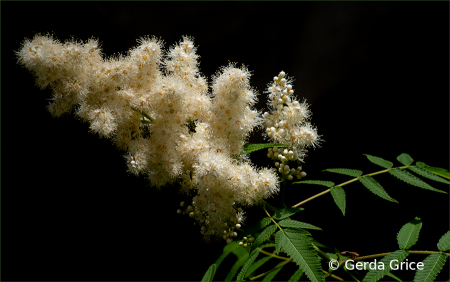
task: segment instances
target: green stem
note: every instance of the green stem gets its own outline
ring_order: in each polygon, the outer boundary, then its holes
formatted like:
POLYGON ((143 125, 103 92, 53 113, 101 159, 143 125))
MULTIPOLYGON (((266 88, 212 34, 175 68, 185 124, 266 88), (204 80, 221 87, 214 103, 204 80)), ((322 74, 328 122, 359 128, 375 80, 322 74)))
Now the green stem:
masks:
POLYGON ((272 257, 284 260, 289 260, 289 258, 276 255, 272 253, 266 252, 268 251, 261 250, 260 252, 265 254, 269 256, 273 256, 272 257))
POLYGON ((287 260, 283 263, 277 266, 272 269, 257 276, 251 278, 248 280, 254 280, 264 276, 282 267, 288 263, 292 261, 292 258, 291 258, 287 260))
POLYGON ((324 274, 326 274, 331 277, 336 279, 337 280, 341 281, 345 281, 345 280, 333 274, 329 274, 327 271, 323 270, 322 270, 324 274))
POLYGON ((268 203, 266 201, 262 200, 263 204, 264 204, 263 207, 265 206, 266 207, 270 210, 275 213, 276 212, 279 210, 268 203))
POLYGON ((283 231, 283 230, 278 224, 271 216, 267 211, 264 206, 263 208, 264 210, 268 216, 275 224, 279 229, 283 231))
MULTIPOLYGON (((325 259, 329 261, 333 260, 332 259, 330 256, 321 250, 316 246, 313 244, 312 243, 313 248, 318 252, 319 256, 320 256, 325 259)), ((359 282, 359 280, 346 270, 344 266, 344 270, 350 274, 351 278, 356 281, 359 282)), ((331 276, 334 278, 336 277, 331 276)))
MULTIPOLYGON (((389 168, 389 169, 384 170, 368 174, 360 176, 343 183, 334 186, 329 189, 315 195, 291 207, 295 208, 318 197, 327 193, 331 191, 332 188, 338 186, 342 187, 343 186, 351 183, 356 181, 361 177, 367 176, 371 176, 379 174, 388 172, 390 169, 394 169, 393 168, 389 168)), ((401 167, 397 167, 400 169, 405 169, 409 166, 403 166, 401 167)))

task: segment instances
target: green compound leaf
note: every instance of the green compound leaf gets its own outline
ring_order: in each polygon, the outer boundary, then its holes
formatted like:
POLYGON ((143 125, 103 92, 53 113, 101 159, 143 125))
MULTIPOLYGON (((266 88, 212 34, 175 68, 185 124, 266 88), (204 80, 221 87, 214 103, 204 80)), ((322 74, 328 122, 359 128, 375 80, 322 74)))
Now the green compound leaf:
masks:
POLYGON ((286 218, 293 215, 299 211, 303 210, 303 208, 296 207, 298 208, 286 207, 288 208, 281 209, 274 213, 273 218, 279 220, 286 218))
POLYGON ((359 170, 352 169, 340 168, 335 168, 331 169, 326 169, 322 171, 325 171, 342 174, 351 176, 356 177, 357 177, 361 176, 363 172, 359 170))
POLYGON ((378 157, 373 156, 365 154, 364 154, 372 163, 376 164, 385 168, 391 168, 393 165, 393 163, 391 162, 378 157))
POLYGON ((277 254, 282 250, 281 248, 282 244, 281 241, 285 238, 282 233, 284 232, 281 230, 279 230, 275 235, 275 249, 274 253, 277 254))
POLYGON ((239 258, 248 254, 245 249, 240 246, 239 246, 237 241, 234 241, 229 244, 225 245, 224 249, 223 247, 223 252, 220 257, 216 260, 215 264, 217 268, 218 268, 222 261, 231 253, 232 253, 238 257, 239 258))
POLYGON ((243 154, 247 154, 251 153, 255 151, 261 150, 266 148, 279 147, 288 147, 287 145, 283 144, 274 144, 268 143, 270 144, 245 144, 243 148, 244 151, 243 154))
POLYGON ((402 280, 393 274, 389 272, 389 273, 386 274, 386 276, 388 276, 400 282, 404 282, 402 280))
POLYGON ((258 248, 251 253, 249 257, 246 261, 237 277, 236 281, 243 281, 244 278, 248 270, 255 260, 256 258, 259 254, 261 250, 262 249, 258 248))
POLYGON ((411 185, 437 192, 444 193, 448 194, 447 193, 443 191, 437 189, 424 182, 423 181, 407 171, 403 170, 399 168, 393 168, 395 169, 390 169, 388 172, 396 177, 401 180, 411 185))
POLYGON ((437 244, 438 249, 441 251, 446 251, 450 249, 450 231, 447 232, 447 233, 442 236, 437 244))
POLYGON ((285 229, 281 236, 281 244, 283 249, 299 266, 306 274, 309 279, 313 282, 324 281, 324 277, 322 271, 320 262, 320 258, 317 254, 311 243, 310 237, 303 234, 295 230, 289 229, 285 229))
POLYGON ((407 166, 412 165, 410 164, 414 161, 413 160, 408 154, 404 153, 403 153, 397 157, 397 160, 404 165, 407 166))
POLYGON ((271 220, 268 216, 257 221, 242 232, 241 233, 236 239, 237 240, 242 240, 243 238, 244 237, 250 235, 255 235, 257 232, 271 223, 271 220))
POLYGON ((429 166, 424 163, 420 162, 416 162, 416 165, 421 168, 437 175, 450 179, 450 174, 447 169, 436 167, 429 166))
POLYGON ((294 220, 286 219, 285 219, 279 222, 279 224, 280 226, 285 227, 297 228, 308 229, 323 230, 322 229, 313 225, 294 220))
POLYGON ((415 274, 414 281, 417 282, 430 282, 434 281, 446 262, 447 258, 448 257, 444 254, 440 253, 434 253, 424 259, 423 264, 424 265, 423 270, 417 270, 415 274))
POLYGON ((246 278, 250 276, 252 274, 260 267, 264 264, 270 259, 273 258, 270 256, 266 256, 262 258, 253 263, 247 272, 246 276, 244 277, 246 278))
POLYGON ((253 246, 256 247, 260 245, 266 241, 276 230, 277 229, 276 225, 271 225, 269 226, 261 232, 261 233, 256 239, 253 246))
POLYGON ((321 185, 329 187, 333 187, 335 185, 334 183, 330 181, 314 180, 303 180, 305 181, 300 181, 292 183, 293 184, 310 184, 321 185))
POLYGON ((303 275, 303 271, 300 267, 289 279, 288 282, 295 282, 299 281, 302 275, 303 275))
POLYGON ((244 253, 242 256, 238 256, 238 258, 237 260, 230 270, 225 279, 225 281, 232 281, 234 277, 237 273, 238 271, 244 263, 248 260, 249 256, 248 252, 246 252, 244 248, 240 247, 242 248, 240 249, 244 251, 244 253))
POLYGON ((204 275, 201 281, 202 282, 209 282, 213 281, 213 278, 215 274, 217 268, 215 264, 212 264, 208 269, 206 273, 204 275))
POLYGON ((339 186, 336 186, 332 188, 331 187, 330 191, 332 195, 335 202, 339 208, 342 212, 345 217, 346 201, 346 196, 343 188, 339 186))
POLYGON ((400 249, 406 250, 410 248, 417 242, 419 235, 420 230, 422 227, 422 222, 420 218, 416 217, 414 220, 404 225, 401 229, 397 235, 397 238, 400 249))
POLYGON ((383 270, 375 269, 377 270, 370 270, 366 275, 362 281, 363 282, 374 282, 378 281, 386 275, 391 271, 391 269, 390 265, 391 261, 396 260, 400 263, 410 254, 407 251, 403 250, 399 250, 394 252, 393 252, 382 259, 379 263, 381 263, 385 266, 383 270))
POLYGON ((372 177, 368 175, 357 179, 368 189, 373 193, 378 196, 389 201, 393 202, 398 203, 395 199, 391 198, 380 184, 372 177))
MULTIPOLYGON (((262 281, 264 282, 265 281, 269 282, 273 280, 273 279, 276 275, 283 267, 281 267, 273 271, 266 275, 262 281)), ((285 264, 285 262, 282 262, 278 264, 277 267, 283 264, 285 264)))
POLYGON ((411 166, 407 168, 418 174, 429 179, 439 182, 447 184, 450 184, 450 182, 426 170, 416 166, 411 166))

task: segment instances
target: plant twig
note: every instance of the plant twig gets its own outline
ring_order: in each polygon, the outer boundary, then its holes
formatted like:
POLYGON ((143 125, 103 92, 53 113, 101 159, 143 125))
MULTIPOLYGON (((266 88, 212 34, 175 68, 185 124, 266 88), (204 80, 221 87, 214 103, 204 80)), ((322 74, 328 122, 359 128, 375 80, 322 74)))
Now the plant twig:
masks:
MULTIPOLYGON (((337 185, 334 186, 329 189, 315 195, 291 207, 295 208, 301 205, 329 192, 330 192, 333 187, 339 186, 343 187, 342 186, 349 184, 358 180, 358 178, 366 176, 371 176, 379 174, 388 172, 391 169, 393 169, 393 168, 389 168, 389 169, 383 170, 376 172, 360 176, 350 180, 341 184, 337 185)), ((404 166, 400 167, 396 167, 400 169, 405 169, 409 166, 404 166)))
POLYGON ((282 267, 288 263, 292 261, 292 258, 291 258, 287 260, 283 263, 277 266, 272 269, 257 276, 251 278, 248 280, 254 280, 264 276, 282 267))
POLYGON ((322 270, 324 274, 328 274, 327 275, 340 281, 345 281, 345 280, 333 274, 329 274, 327 271, 323 270, 322 270))
POLYGON ((284 260, 289 260, 289 258, 276 255, 272 253, 266 252, 268 251, 261 250, 260 252, 273 257, 276 258, 284 260))
POLYGON ((267 211, 265 208, 265 206, 263 206, 264 211, 265 211, 268 216, 275 224, 280 230, 283 230, 278 224, 271 216, 267 211))

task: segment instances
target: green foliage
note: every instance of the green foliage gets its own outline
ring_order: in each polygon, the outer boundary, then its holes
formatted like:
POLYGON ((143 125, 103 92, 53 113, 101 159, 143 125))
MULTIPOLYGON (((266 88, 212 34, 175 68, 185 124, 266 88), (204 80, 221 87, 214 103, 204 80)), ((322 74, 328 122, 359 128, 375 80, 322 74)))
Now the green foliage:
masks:
POLYGON ((411 164, 413 161, 414 160, 410 157, 411 156, 405 153, 403 153, 397 157, 397 160, 404 165, 407 166, 411 165, 411 164))
POLYGON ((252 264, 250 268, 249 268, 245 277, 245 278, 248 277, 255 272, 255 271, 269 260, 273 257, 269 256, 265 256, 252 264))
POLYGON ((285 227, 297 228, 310 229, 322 230, 322 229, 313 225, 294 220, 286 219, 285 219, 279 222, 279 224, 280 226, 285 227))
POLYGON ((334 183, 330 181, 314 180, 303 180, 305 181, 300 181, 292 183, 293 184, 310 184, 321 185, 329 187, 333 187, 335 185, 334 183))
POLYGON ((271 222, 271 220, 268 216, 257 221, 253 224, 244 230, 237 238, 237 240, 241 240, 244 237, 249 235, 253 235, 263 228, 270 224, 271 222))
POLYGON ((260 245, 265 241, 276 231, 277 227, 274 225, 270 225, 265 229, 261 233, 256 239, 254 242, 254 247, 256 247, 260 245))
POLYGON ((414 281, 417 282, 431 282, 435 280, 437 275, 439 274, 443 267, 447 259, 447 255, 440 253, 434 253, 425 258, 423 262, 424 266, 423 270, 417 270, 415 274, 414 281))
POLYGON ((386 276, 388 276, 400 282, 404 282, 402 280, 393 274, 389 272, 389 273, 386 274, 386 276))
POLYGON ((351 176, 356 177, 357 177, 361 176, 363 172, 359 170, 352 169, 340 168, 336 168, 332 169, 326 169, 322 171, 325 171, 342 174, 351 176))
POLYGON ((446 251, 450 250, 450 231, 447 232, 447 233, 442 236, 437 244, 437 248, 441 251, 446 251))
POLYGON ((420 230, 422 227, 422 221, 417 216, 414 220, 404 225, 401 229, 397 235, 397 238, 400 249, 406 250, 410 248, 417 242, 419 235, 420 230))
POLYGON ((262 281, 272 281, 273 279, 280 270, 281 272, 282 267, 281 265, 282 265, 286 262, 282 262, 280 263, 276 266, 280 268, 277 269, 275 270, 266 275, 262 281), (280 265, 281 267, 279 267, 280 265))
POLYGON ((237 256, 238 259, 246 255, 248 253, 243 248, 238 245, 237 241, 235 241, 231 243, 226 245, 225 246, 223 250, 222 255, 216 260, 215 264, 218 269, 219 266, 226 257, 231 253, 232 253, 237 256))
POLYGON ((396 260, 400 263, 407 257, 409 253, 407 251, 403 250, 398 250, 394 252, 393 252, 386 256, 382 259, 379 261, 385 265, 384 270, 375 269, 377 270, 371 270, 367 273, 362 281, 363 282, 374 282, 379 280, 389 273, 391 271, 390 264, 391 261, 396 260))
POLYGON ((243 154, 247 154, 251 153, 255 151, 261 150, 266 148, 279 147, 288 147, 287 145, 283 144, 274 144, 268 143, 270 144, 245 144, 243 148, 244 151, 243 154))
POLYGON ((215 274, 217 268, 215 264, 212 264, 208 269, 206 273, 204 275, 201 281, 202 282, 209 282, 213 281, 213 278, 215 274))
MULTIPOLYGON (((284 252, 300 267, 288 281, 298 281, 304 272, 312 282, 324 281, 326 277, 323 273, 318 252, 325 258, 343 261, 349 258, 340 254, 337 250, 328 247, 314 240, 306 229, 322 230, 319 227, 289 218, 304 208, 298 208, 287 207, 279 209, 270 206, 270 210, 274 210, 273 216, 262 218, 241 233, 236 240, 225 247, 222 255, 204 276, 204 281, 211 281, 214 275, 215 270, 227 255, 232 253, 239 257, 224 280, 231 281, 241 268, 236 280, 241 281, 245 278, 254 277, 254 272, 272 258, 268 253, 262 258, 255 261, 262 248, 275 247, 274 254, 284 252), (250 234, 256 237, 252 247, 243 248, 238 245, 238 240, 250 234), (285 229, 277 231, 277 225, 285 229), (275 244, 270 240, 274 234, 275 244), (334 253, 323 253, 327 249, 334 253), (272 220, 279 222, 271 225, 272 220)), ((374 194, 384 199, 397 203, 372 176, 388 172, 406 183, 422 188, 443 193, 447 193, 434 188, 406 170, 407 169, 429 179, 450 185, 448 180, 440 177, 447 177, 448 172, 444 169, 433 167, 417 162, 417 166, 412 165, 413 159, 407 154, 403 153, 396 159, 406 167, 392 168, 393 163, 375 156, 366 155, 370 161, 387 169, 363 176, 363 171, 343 168, 327 169, 323 171, 342 174, 354 177, 353 179, 337 186, 331 181, 312 180, 300 181, 292 184, 309 184, 322 185, 330 188, 303 202, 302 204, 317 197, 330 192, 335 202, 345 216, 346 206, 346 194, 342 186, 356 181, 360 182, 374 194)), ((401 282, 400 278, 391 273, 390 262, 396 260, 400 263, 409 255, 409 250, 418 240, 422 224, 421 219, 417 217, 400 228, 397 239, 400 250, 390 253, 378 262, 384 265, 384 269, 375 269, 367 272, 362 282, 375 282, 386 276, 401 282)), ((425 269, 417 271, 414 281, 433 281, 442 269, 447 259, 447 254, 442 252, 450 250, 450 231, 441 237, 437 245, 441 253, 437 252, 427 257, 423 262, 425 269)), ((262 281, 271 281, 289 260, 282 262, 264 277, 262 281)), ((267 145, 267 147, 273 147, 278 144, 255 144, 248 146, 248 150, 257 150, 259 146, 251 147, 255 145, 267 145)), ((430 252, 416 251, 413 253, 428 253, 430 252)))
POLYGON ((418 174, 429 179, 439 182, 447 184, 450 184, 450 182, 432 173, 417 166, 410 166, 407 168, 418 174))
POLYGON ((378 157, 373 156, 365 154, 366 157, 373 163, 388 169, 389 167, 390 169, 393 165, 393 163, 391 162, 378 157))
POLYGON ((294 208, 289 207, 281 209, 274 213, 273 218, 279 220, 286 218, 293 215, 298 212, 304 209, 302 208, 294 208))
POLYGON ((303 275, 303 271, 300 267, 289 279, 288 282, 295 282, 299 281, 302 275, 303 275))
POLYGON ((429 166, 422 162, 416 162, 416 165, 421 168, 437 175, 450 179, 450 174, 447 169, 435 167, 429 166))
POLYGON ((401 180, 411 185, 437 192, 443 193, 447 193, 445 192, 437 189, 424 182, 423 181, 407 171, 403 170, 399 168, 393 168, 388 171, 388 172, 396 177, 401 180))
POLYGON ((324 277, 322 271, 320 263, 320 258, 317 254, 312 245, 310 237, 305 235, 302 233, 292 229, 285 229, 281 234, 280 243, 282 248, 299 266, 306 274, 312 282, 324 281, 324 277))
POLYGON ((346 201, 346 197, 345 192, 343 188, 339 186, 334 186, 336 187, 331 188, 330 191, 335 202, 339 208, 342 212, 345 217, 346 201))
POLYGON ((274 253, 277 254, 281 251, 281 242, 284 238, 283 236, 283 232, 284 231, 280 230, 275 234, 275 249, 274 253))
POLYGON ((256 258, 259 254, 261 250, 262 249, 258 248, 251 253, 249 257, 246 261, 237 277, 236 281, 243 281, 244 278, 248 270, 255 260, 256 258))
POLYGON ((398 203, 395 199, 391 198, 380 184, 372 177, 368 175, 358 178, 359 181, 374 194, 381 197, 382 198, 392 202, 398 203))
MULTIPOLYGON (((237 273, 238 271, 244 264, 248 259, 249 258, 249 254, 246 252, 245 251, 245 255, 239 258, 238 259, 232 267, 227 275, 225 279, 225 281, 232 281, 234 277, 237 273)), ((240 249, 244 250, 243 248, 240 249)))

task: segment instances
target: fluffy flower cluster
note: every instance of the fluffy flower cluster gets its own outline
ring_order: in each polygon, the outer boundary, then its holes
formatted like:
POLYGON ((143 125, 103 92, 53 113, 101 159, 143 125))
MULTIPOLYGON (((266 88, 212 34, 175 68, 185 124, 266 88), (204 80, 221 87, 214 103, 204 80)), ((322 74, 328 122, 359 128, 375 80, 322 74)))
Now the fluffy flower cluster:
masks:
MULTIPOLYGON (((205 238, 222 237, 229 242, 237 235, 233 228, 239 227, 244 219, 242 207, 253 205, 279 191, 279 177, 273 170, 256 168, 242 153, 243 144, 251 131, 263 123, 263 117, 253 108, 257 93, 249 85, 250 73, 245 67, 238 68, 232 64, 221 69, 213 78, 210 94, 207 81, 199 72, 197 51, 191 38, 187 37, 164 54, 160 40, 148 37, 138 40, 139 45, 123 55, 108 59, 103 59, 97 40, 91 39, 84 43, 73 41, 61 43, 50 36, 37 35, 31 40, 25 40, 17 54, 20 63, 35 75, 37 84, 42 88, 49 87, 53 90, 53 100, 48 107, 53 116, 58 117, 73 110, 79 118, 90 123, 90 129, 102 137, 110 138, 119 149, 124 151, 129 173, 147 176, 152 185, 160 187, 176 181, 181 183, 182 191, 192 196, 192 203, 184 212, 198 221, 205 238)), ((286 142, 292 146, 296 159, 299 152, 296 148, 317 142, 317 135, 311 127, 303 122, 309 114, 304 103, 300 104, 291 98, 292 88, 281 76, 269 90, 270 104, 274 114, 264 114, 264 121, 268 128, 268 136, 279 142, 286 142)))

